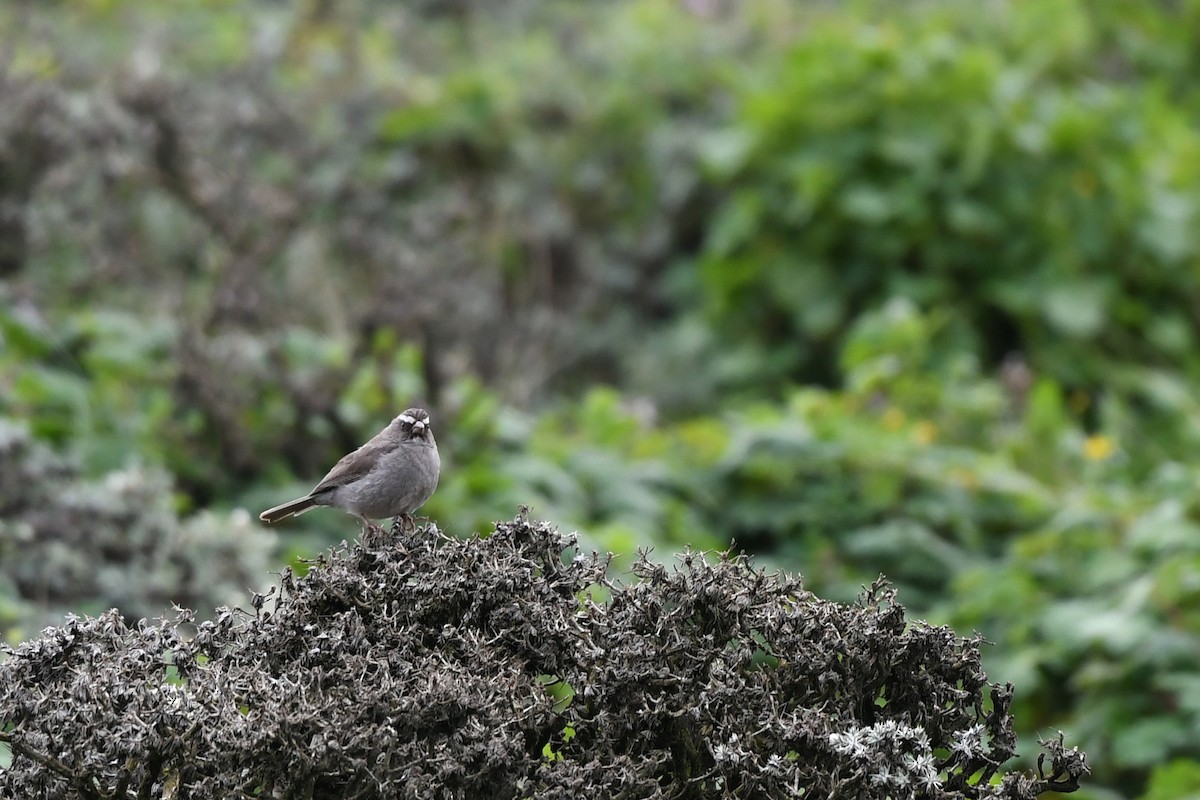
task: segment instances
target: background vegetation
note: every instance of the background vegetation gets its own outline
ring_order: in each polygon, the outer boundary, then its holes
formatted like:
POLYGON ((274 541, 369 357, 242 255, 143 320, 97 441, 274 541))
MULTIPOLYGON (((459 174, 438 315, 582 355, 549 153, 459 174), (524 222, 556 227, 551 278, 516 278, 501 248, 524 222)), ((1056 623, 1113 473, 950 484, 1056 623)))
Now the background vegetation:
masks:
POLYGON ((487 530, 519 504, 582 535, 585 545, 625 554, 738 543, 761 562, 799 572, 819 596, 847 600, 884 571, 912 614, 986 636, 988 674, 1018 686, 1013 711, 1023 739, 1062 728, 1094 764, 1087 797, 1164 799, 1200 794, 1200 293, 1200 2, 781 2, 308 2, 83 0, 0 5, 0 630, 17 641, 67 610, 144 612, 173 598, 208 609, 269 568, 355 532, 352 519, 312 513, 277 539, 245 517, 307 485, 411 401, 432 406, 444 459, 443 484, 425 510, 449 531, 487 530), (96 534, 78 542, 79 520, 94 520, 96 534))

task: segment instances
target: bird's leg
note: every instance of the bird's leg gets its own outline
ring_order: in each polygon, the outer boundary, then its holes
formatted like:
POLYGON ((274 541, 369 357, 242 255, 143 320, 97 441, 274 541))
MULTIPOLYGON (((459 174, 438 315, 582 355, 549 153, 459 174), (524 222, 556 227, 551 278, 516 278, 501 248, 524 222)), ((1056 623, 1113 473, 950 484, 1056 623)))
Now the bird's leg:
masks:
POLYGON ((363 514, 357 514, 357 515, 364 525, 365 529, 369 532, 382 533, 382 529, 363 514))

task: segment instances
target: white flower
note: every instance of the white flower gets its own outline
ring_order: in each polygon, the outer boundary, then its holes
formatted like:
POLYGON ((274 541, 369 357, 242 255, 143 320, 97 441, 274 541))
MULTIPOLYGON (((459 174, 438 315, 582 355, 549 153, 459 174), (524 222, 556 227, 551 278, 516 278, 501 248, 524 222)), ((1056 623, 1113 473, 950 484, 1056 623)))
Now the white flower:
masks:
POLYGON ((844 732, 835 732, 828 735, 828 741, 833 750, 838 753, 853 758, 859 758, 867 755, 867 749, 864 739, 862 728, 853 728, 844 732))
POLYGON ((974 757, 982 754, 984 748, 982 737, 984 729, 982 724, 975 724, 969 728, 955 733, 954 740, 950 746, 951 751, 962 755, 968 758, 974 757))

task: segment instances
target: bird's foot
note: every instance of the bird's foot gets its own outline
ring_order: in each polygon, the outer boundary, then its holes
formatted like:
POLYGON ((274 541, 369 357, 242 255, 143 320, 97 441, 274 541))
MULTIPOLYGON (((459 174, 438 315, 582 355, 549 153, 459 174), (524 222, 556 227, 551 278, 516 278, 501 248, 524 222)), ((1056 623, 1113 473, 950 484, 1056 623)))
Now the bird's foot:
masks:
POLYGON ((398 533, 402 534, 408 532, 411 525, 414 531, 415 527, 411 515, 405 514, 394 516, 391 531, 394 534, 398 533))

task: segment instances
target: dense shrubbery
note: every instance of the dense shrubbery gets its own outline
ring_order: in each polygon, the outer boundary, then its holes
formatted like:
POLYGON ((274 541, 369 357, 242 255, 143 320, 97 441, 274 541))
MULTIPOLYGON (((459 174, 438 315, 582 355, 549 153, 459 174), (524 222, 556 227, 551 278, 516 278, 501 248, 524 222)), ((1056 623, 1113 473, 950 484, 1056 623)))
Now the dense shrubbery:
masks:
MULTIPOLYGON (((848 36, 842 27, 819 27, 739 100, 739 113, 709 157, 713 179, 724 189, 705 250, 705 287, 719 325, 752 353, 770 353, 762 372, 745 376, 756 392, 768 381, 840 377, 836 359, 851 325, 892 297, 905 297, 938 313, 945 335, 994 366, 1010 353, 1022 353, 1034 367, 1072 385, 1133 390, 1112 380, 1122 368, 1167 367, 1200 375, 1194 313, 1200 299, 1200 279, 1192 268, 1200 256, 1196 183, 1200 173, 1200 140, 1192 118, 1134 82, 1087 83, 1098 65, 1083 55, 1091 15, 1081 7, 1068 10, 1036 35, 999 37, 993 29, 962 30, 964 21, 914 15, 848 36)), ((1011 23, 1041 12, 1012 9, 1011 23)))
POLYGON ((1015 752, 1010 686, 989 686, 980 665, 979 641, 920 623, 908 625, 892 591, 877 583, 852 607, 818 600, 793 579, 759 571, 743 558, 708 560, 689 550, 674 571, 642 561, 630 586, 608 582, 606 558, 578 553, 573 539, 519 517, 484 539, 452 540, 426 529, 398 538, 379 532, 318 562, 303 579, 284 574, 277 597, 257 596, 248 619, 228 611, 182 638, 175 623, 127 627, 116 614, 69 622, 17 648, 0 668, 0 741, 12 749, 11 765, 0 771, 0 786, 9 796, 225 798, 243 794, 270 797, 794 797, 798 793, 823 797, 1034 798, 1048 790, 1073 791, 1088 770, 1083 755, 1051 739, 1045 769, 989 780, 1015 752))
POLYGON ((14 639, 29 635, 39 627, 60 621, 65 613, 98 613, 114 606, 132 619, 161 615, 174 602, 207 609, 244 599, 247 589, 264 584, 276 537, 252 522, 245 512, 226 514, 205 512, 180 520, 174 510, 169 476, 156 468, 130 467, 91 481, 80 476, 78 466, 52 452, 44 443, 34 440, 24 427, 0 416, 0 614, 0 638, 14 639))
MULTIPOLYGON (((1190 465, 1200 448, 1198 101, 1200 3, 1187 2, 952 4, 650 3, 361 4, 294 11, 244 0, 155 7, 121 1, 0 7, 0 28, 16 46, 0 56, 0 411, 82 459, 69 481, 88 488, 144 462, 152 529, 222 527, 227 514, 178 523, 166 497, 171 473, 178 510, 264 506, 309 482, 397 410, 419 397, 434 406, 447 468, 428 512, 455 531, 479 530, 519 502, 580 531, 587 544, 628 554, 649 542, 663 559, 687 542, 710 548, 732 539, 769 562, 804 571, 810 589, 843 600, 884 571, 918 614, 986 635, 992 675, 1017 683, 1016 717, 1029 733, 1062 727, 1094 757, 1097 783, 1124 796, 1182 797, 1200 778, 1198 471, 1190 465)), ((40 624, 13 581, 6 552, 0 591, 7 626, 40 624)), ((293 554, 346 521, 315 513, 296 526, 293 554)), ((167 570, 131 612, 165 601, 179 574, 167 570)), ((211 608, 182 582, 180 600, 211 608)), ((57 493, 35 475, 31 493, 57 493)))

